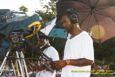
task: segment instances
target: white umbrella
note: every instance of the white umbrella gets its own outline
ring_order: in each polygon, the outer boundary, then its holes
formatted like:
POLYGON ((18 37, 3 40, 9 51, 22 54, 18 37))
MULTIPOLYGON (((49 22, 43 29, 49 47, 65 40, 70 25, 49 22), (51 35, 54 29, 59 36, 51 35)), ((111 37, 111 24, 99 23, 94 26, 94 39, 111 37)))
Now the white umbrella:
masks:
POLYGON ((41 32, 50 37, 54 37, 63 38, 67 38, 67 33, 63 28, 57 27, 56 26, 56 18, 54 18, 54 19, 50 21, 46 27, 40 30, 41 32))
POLYGON ((40 30, 41 32, 48 36, 51 31, 55 25, 56 19, 55 17, 54 19, 50 21, 46 27, 40 30))

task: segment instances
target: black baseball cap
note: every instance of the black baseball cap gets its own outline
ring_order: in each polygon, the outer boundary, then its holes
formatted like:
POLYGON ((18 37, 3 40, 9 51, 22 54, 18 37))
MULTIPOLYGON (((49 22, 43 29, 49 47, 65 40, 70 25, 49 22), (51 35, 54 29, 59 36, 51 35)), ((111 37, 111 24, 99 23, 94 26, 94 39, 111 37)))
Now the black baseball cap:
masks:
POLYGON ((39 37, 39 38, 48 39, 49 37, 43 33, 41 32, 38 33, 39 37))

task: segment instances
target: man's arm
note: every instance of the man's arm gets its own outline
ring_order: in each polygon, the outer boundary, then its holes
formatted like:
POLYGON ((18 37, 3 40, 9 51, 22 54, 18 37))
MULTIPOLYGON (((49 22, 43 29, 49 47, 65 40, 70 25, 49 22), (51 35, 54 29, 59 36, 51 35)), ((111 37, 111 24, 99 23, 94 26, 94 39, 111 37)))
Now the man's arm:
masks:
POLYGON ((93 61, 85 58, 82 58, 78 59, 73 59, 63 60, 55 61, 52 63, 51 64, 52 68, 57 69, 61 69, 67 65, 77 66, 81 67, 82 66, 92 65, 93 61))
POLYGON ((66 61, 66 65, 81 66, 83 66, 92 65, 93 61, 85 58, 79 58, 81 59, 76 59, 75 61, 74 59, 64 60, 66 61))

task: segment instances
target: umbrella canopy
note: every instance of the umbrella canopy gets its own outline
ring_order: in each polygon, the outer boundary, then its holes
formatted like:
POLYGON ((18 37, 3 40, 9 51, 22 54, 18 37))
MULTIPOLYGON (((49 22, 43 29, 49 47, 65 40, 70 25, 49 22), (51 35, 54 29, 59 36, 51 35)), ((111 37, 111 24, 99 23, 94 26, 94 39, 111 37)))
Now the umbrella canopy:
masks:
POLYGON ((56 26, 56 18, 54 18, 54 19, 47 23, 46 25, 47 26, 40 30, 40 31, 46 35, 50 37, 64 38, 65 40, 67 37, 67 32, 62 28, 56 26))
POLYGON ((35 14, 31 16, 26 18, 26 19, 19 21, 14 21, 10 23, 8 23, 0 24, 0 33, 6 35, 4 36, 8 36, 10 32, 12 32, 14 30, 18 30, 27 28, 30 24, 37 21, 41 21, 40 15, 39 17, 37 14, 35 14))
POLYGON ((65 9, 70 8, 75 8, 78 14, 79 20, 80 25, 82 29, 88 31, 91 35, 95 41, 99 42, 103 42, 115 36, 115 29, 114 31, 115 27, 115 0, 60 0, 57 4, 57 22, 60 19, 63 14, 65 9))

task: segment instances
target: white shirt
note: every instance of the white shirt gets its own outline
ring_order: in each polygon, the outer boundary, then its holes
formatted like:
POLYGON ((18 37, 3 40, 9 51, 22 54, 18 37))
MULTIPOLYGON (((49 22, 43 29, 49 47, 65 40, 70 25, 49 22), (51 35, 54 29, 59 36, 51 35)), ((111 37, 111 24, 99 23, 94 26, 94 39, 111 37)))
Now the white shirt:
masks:
MULTIPOLYGON (((42 52, 45 54, 54 61, 59 60, 59 56, 57 50, 53 47, 51 46, 47 48, 42 52)), ((49 71, 45 70, 43 70, 39 72, 36 74, 36 77, 52 77, 53 73, 49 71)))
MULTIPOLYGON (((63 58, 64 60, 69 59, 77 59, 84 58, 89 59, 94 61, 94 53, 93 42, 91 38, 87 32, 84 31, 79 34, 72 38, 67 40, 65 47, 64 54, 64 58, 63 58)), ((91 67, 90 65, 86 66, 79 67, 77 66, 68 65, 66 66, 62 69, 61 77, 90 77, 91 67)))

